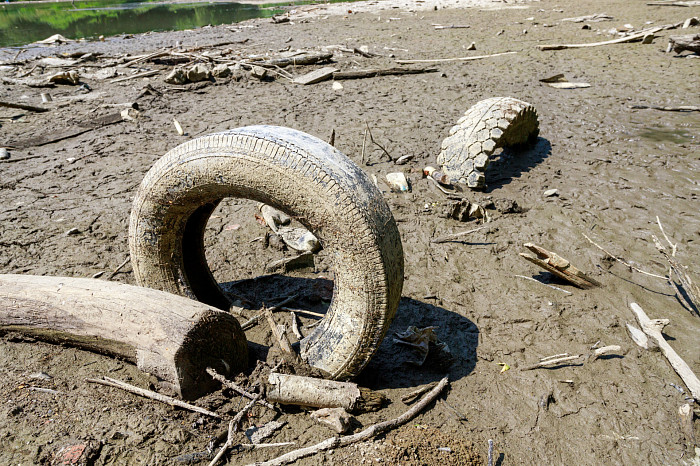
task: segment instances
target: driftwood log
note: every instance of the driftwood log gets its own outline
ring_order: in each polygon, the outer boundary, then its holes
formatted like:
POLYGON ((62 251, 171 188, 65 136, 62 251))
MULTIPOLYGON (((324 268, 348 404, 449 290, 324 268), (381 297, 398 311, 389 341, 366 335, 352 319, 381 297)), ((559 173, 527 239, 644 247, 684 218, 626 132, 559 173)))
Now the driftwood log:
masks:
POLYGON ((690 35, 674 36, 669 36, 669 47, 676 53, 680 53, 687 50, 693 52, 700 54, 700 34, 688 34, 690 35))
POLYGON ((373 411, 379 409, 385 398, 382 394, 362 387, 350 382, 344 382, 292 375, 281 374, 272 372, 268 378, 267 401, 283 404, 288 404, 321 408, 333 408, 340 407, 352 412, 358 412, 373 411))
POLYGON ((207 367, 213 367, 224 373, 235 372, 248 367, 247 342, 238 322, 232 315, 199 302, 160 291, 128 285, 84 278, 46 277, 23 275, 0 275, 0 333, 17 332, 54 343, 68 344, 104 354, 120 357, 137 364, 140 369, 157 376, 185 399, 194 399, 217 387, 217 383, 206 373, 207 367))
POLYGON ((580 288, 585 289, 591 288, 595 286, 600 286, 600 283, 589 277, 584 273, 572 265, 569 261, 554 253, 532 243, 525 243, 524 246, 535 254, 537 257, 524 253, 519 253, 523 258, 539 266, 553 274, 571 283, 580 288))

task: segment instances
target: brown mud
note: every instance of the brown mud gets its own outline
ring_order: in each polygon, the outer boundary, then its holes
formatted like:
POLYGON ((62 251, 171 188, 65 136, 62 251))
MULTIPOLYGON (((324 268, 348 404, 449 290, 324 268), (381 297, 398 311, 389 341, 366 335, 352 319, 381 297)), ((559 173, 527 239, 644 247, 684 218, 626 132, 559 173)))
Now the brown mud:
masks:
MULTIPOLYGON (((663 31, 653 44, 619 44, 593 48, 541 52, 537 44, 592 42, 615 38, 604 31, 630 23, 637 28, 678 22, 699 14, 699 8, 655 7, 636 1, 549 0, 496 10, 475 8, 417 11, 401 8, 343 15, 313 16, 281 25, 262 20, 242 24, 35 50, 29 56, 99 48, 111 54, 150 52, 180 40, 185 47, 248 38, 246 44, 228 45, 247 55, 338 44, 366 46, 380 58, 335 54, 336 67, 344 70, 395 66, 392 57, 430 59, 515 51, 519 53, 476 61, 438 63, 439 73, 342 81, 343 90, 333 90, 330 82, 298 87, 281 78, 268 83, 249 78, 174 89, 163 82, 166 71, 150 79, 111 84, 108 80, 85 79, 98 99, 76 101, 43 114, 0 108, 0 144, 74 127, 120 110, 99 105, 134 101, 147 82, 165 93, 139 98, 141 116, 52 144, 10 151, 13 162, 0 161, 0 273, 84 276, 115 269, 128 256, 127 231, 132 198, 147 169, 166 151, 192 137, 251 124, 290 126, 327 140, 334 129, 336 146, 360 165, 365 124, 392 156, 415 155, 409 165, 393 166, 376 146, 368 146, 366 172, 377 176, 401 231, 406 263, 403 297, 389 334, 358 382, 389 397, 386 409, 357 416, 363 426, 397 416, 406 409, 401 396, 448 373, 452 383, 440 402, 399 430, 361 444, 307 458, 300 464, 464 464, 485 462, 487 439, 494 439, 496 464, 690 464, 694 455, 678 424, 678 408, 690 395, 661 354, 637 349, 624 330, 634 320, 627 303, 638 302, 652 318, 670 318, 665 337, 696 373, 700 373, 700 319, 683 308, 665 280, 633 272, 591 245, 582 234, 651 273, 665 275, 668 267, 650 239, 659 234, 656 215, 678 248, 677 257, 700 282, 700 202, 700 114, 629 109, 631 105, 700 105, 697 87, 699 60, 664 53, 668 36, 685 31, 663 31), (465 192, 469 201, 500 206, 516 203, 521 209, 490 210, 491 226, 455 243, 430 244, 431 237, 476 227, 439 216, 446 197, 419 175, 425 165, 434 164, 443 138, 467 108, 480 99, 507 95, 535 104, 540 117, 540 135, 533 149, 504 153, 488 168, 486 192, 465 192), (392 336, 410 326, 434 326, 456 359, 446 372, 441 364, 407 365, 411 355, 392 336), (517 256, 532 241, 569 259, 604 286, 584 291, 563 283, 517 256), (592 362, 522 372, 517 368, 557 353, 586 353, 594 344, 623 346, 621 353, 592 362), (392 194, 382 182, 386 173, 403 169, 413 184, 411 194, 392 194), (567 90, 550 88, 538 80, 560 73, 591 88, 567 90), (560 19, 605 12, 615 20, 591 24, 590 31, 560 19), (571 296, 514 275, 532 276, 571 292, 571 296), (468 24, 471 28, 434 30, 433 24, 468 24), (180 120, 187 134, 178 136, 171 119, 180 120), (558 189, 559 196, 544 198, 546 189, 558 189), (473 40, 478 50, 465 50, 473 40)), ((4 464, 47 464, 67 445, 83 445, 93 464, 183 464, 181 455, 205 451, 211 438, 226 430, 226 424, 83 380, 104 375, 157 389, 158 381, 127 363, 95 354, 6 335, 0 341, 0 461, 4 464), (35 391, 32 386, 57 390, 57 394, 35 391)), ((256 221, 254 203, 232 199, 221 206, 207 227, 207 258, 217 278, 252 310, 293 294, 299 298, 289 306, 323 311, 331 294, 332 267, 322 253, 314 268, 256 279, 268 262, 290 254, 260 240, 267 230, 256 221)), ((287 423, 270 441, 309 445, 332 435, 301 410, 291 409, 277 417, 287 423)), ((239 410, 246 402, 223 389, 196 402, 225 416, 239 410)), ((3 83, 0 100, 40 105, 39 89, 3 83)), ((253 357, 266 359, 272 339, 264 324, 248 332, 253 357)), ((245 464, 278 456, 281 450, 229 454, 229 464, 245 464)), ((49 91, 58 105, 62 97, 78 95, 75 87, 61 86, 49 91)), ((274 414, 255 409, 243 427, 271 420, 274 414)), ((134 283, 128 266, 113 279, 134 283)), ((302 333, 314 319, 303 318, 302 333)))

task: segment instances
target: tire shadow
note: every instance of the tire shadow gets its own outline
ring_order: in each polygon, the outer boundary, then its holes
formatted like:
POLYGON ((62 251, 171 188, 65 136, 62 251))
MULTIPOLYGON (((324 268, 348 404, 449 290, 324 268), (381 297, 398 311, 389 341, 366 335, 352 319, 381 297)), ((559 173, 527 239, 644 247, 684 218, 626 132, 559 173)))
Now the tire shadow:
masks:
POLYGON ((524 173, 526 173, 550 156, 552 147, 550 142, 546 138, 538 137, 534 145, 526 148, 504 148, 501 154, 492 159, 485 173, 486 183, 486 189, 485 191, 489 193, 506 185, 513 181, 514 178, 519 178, 524 173))
MULTIPOLYGON (((402 296, 396 315, 375 355, 355 381, 361 385, 375 390, 411 387, 439 380, 447 374, 452 382, 468 375, 475 369, 479 332, 476 324, 460 314, 432 304, 402 296), (419 366, 411 362, 417 358, 410 346, 394 342, 395 334, 403 332, 410 326, 421 328, 434 326, 438 340, 447 344, 451 357, 441 353, 432 345, 426 362, 419 366)), ((296 296, 288 307, 324 314, 329 306, 333 288, 332 280, 325 278, 310 278, 273 274, 232 282, 222 283, 221 286, 233 300, 243 300, 249 309, 257 309, 265 305, 269 307, 288 296, 296 296)), ((268 347, 249 341, 252 368, 255 358, 267 358, 268 347)), ((307 318, 298 313, 304 335, 309 332, 304 328, 318 318, 307 318)))

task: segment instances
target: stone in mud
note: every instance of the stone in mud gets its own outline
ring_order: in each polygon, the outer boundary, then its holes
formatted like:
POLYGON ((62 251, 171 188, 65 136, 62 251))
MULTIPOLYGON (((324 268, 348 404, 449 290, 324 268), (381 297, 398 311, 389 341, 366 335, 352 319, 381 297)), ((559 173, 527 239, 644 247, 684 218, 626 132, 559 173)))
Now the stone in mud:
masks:
POLYGON ((190 82, 196 82, 208 80, 211 76, 212 72, 210 68, 204 64, 198 63, 187 69, 186 74, 187 80, 190 82))
POLYGON ((220 78, 225 78, 230 77, 232 73, 230 68, 228 66, 223 64, 218 64, 220 65, 215 66, 212 71, 211 73, 213 77, 220 78))
POLYGON ((179 85, 187 83, 187 77, 184 70, 179 67, 175 67, 164 80, 166 83, 179 85))
POLYGON ((342 408, 323 408, 311 413, 311 417, 318 422, 327 426, 337 433, 342 434, 346 433, 352 426, 353 417, 342 408))
POLYGON ((0 160, 6 160, 10 158, 10 154, 8 150, 5 148, 0 148, 0 160))

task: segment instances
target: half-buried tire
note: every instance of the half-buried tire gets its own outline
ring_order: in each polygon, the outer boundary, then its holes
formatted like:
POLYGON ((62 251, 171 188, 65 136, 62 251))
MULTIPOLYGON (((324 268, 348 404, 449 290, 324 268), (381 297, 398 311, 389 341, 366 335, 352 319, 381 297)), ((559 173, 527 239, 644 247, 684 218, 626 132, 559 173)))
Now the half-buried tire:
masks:
POLYGON ((329 378, 346 379, 358 374, 378 348, 398 307, 403 281, 403 251, 396 223, 382 195, 365 173, 347 157, 328 144, 307 134, 287 128, 270 126, 251 126, 197 138, 175 148, 162 157, 146 175, 137 193, 131 214, 129 236, 131 259, 137 282, 141 285, 187 296, 226 310, 230 303, 213 277, 205 259, 203 240, 206 223, 220 201, 228 197, 252 199, 273 206, 294 217, 317 236, 334 263, 335 279, 333 297, 325 319, 301 343, 301 355, 311 365, 326 372, 329 378))

